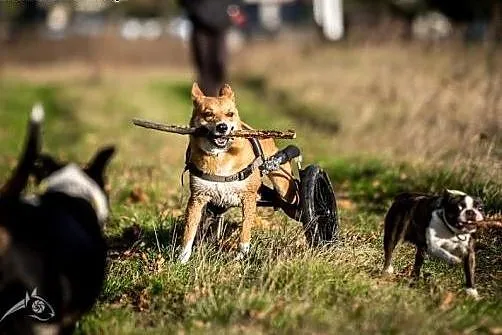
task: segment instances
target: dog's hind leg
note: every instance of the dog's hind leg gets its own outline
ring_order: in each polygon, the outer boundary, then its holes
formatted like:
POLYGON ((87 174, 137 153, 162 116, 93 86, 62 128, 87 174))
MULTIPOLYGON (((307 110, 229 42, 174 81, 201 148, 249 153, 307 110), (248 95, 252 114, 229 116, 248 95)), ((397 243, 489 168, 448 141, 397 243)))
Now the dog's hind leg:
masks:
POLYGON ((413 269, 413 277, 417 280, 420 276, 421 267, 422 267, 425 257, 426 253, 426 249, 422 247, 417 246, 416 248, 415 261, 413 269))
POLYGON ((185 217, 185 228, 183 240, 182 250, 179 256, 179 260, 182 264, 187 263, 191 255, 192 251, 193 244, 199 223, 200 223, 202 216, 203 209, 206 204, 208 200, 196 197, 191 196, 188 202, 185 217))
POLYGON ((384 241, 384 264, 383 268, 382 273, 387 274, 392 274, 394 271, 392 264, 392 254, 395 248, 396 244, 397 243, 393 243, 393 241, 388 241, 386 244, 384 241))
POLYGON ((399 241, 400 236, 397 232, 397 228, 399 221, 397 221, 392 212, 392 208, 391 208, 385 219, 384 234, 384 264, 383 268, 382 273, 387 274, 392 274, 394 270, 392 264, 392 255, 394 250, 396 246, 399 241))

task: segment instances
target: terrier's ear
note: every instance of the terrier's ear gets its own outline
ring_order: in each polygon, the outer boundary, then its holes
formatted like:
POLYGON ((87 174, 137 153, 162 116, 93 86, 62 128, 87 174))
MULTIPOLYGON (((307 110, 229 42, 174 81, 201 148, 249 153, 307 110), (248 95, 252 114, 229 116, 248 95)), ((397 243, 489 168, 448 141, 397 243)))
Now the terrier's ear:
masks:
POLYGON ((88 164, 85 171, 94 181, 96 181, 99 186, 104 187, 104 175, 106 168, 108 165, 115 152, 115 146, 108 146, 100 149, 91 160, 88 164))
POLYGON ((445 188, 444 188, 442 192, 441 201, 443 204, 447 203, 451 196, 451 193, 449 189, 445 188))
POLYGON ((198 82, 194 82, 192 87, 191 92, 192 102, 195 103, 199 102, 204 96, 204 94, 197 83, 198 82))
POLYGON ((225 97, 230 99, 233 101, 235 101, 235 97, 234 93, 232 89, 229 84, 224 84, 224 86, 220 89, 219 94, 220 97, 225 97))

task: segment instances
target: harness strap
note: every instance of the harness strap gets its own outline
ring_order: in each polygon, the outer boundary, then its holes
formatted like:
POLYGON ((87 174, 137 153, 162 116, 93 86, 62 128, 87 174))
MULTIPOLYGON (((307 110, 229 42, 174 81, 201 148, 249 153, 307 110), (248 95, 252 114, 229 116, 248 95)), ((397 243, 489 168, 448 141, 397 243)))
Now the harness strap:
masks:
MULTIPOLYGON (((192 174, 202 179, 214 182, 226 182, 241 181, 246 179, 252 174, 254 169, 259 168, 263 164, 266 159, 262 148, 260 142, 255 138, 250 138, 249 140, 252 146, 255 158, 249 165, 240 171, 232 175, 228 176, 224 176, 209 174, 206 173, 197 168, 190 159, 190 146, 188 146, 185 155, 185 167, 181 175, 181 183, 183 187, 184 182, 183 178, 186 171, 188 171, 192 174)), ((260 174, 261 176, 261 169, 260 174)))
POLYGON ((209 174, 206 173, 197 168, 194 163, 190 162, 186 165, 185 171, 187 170, 193 175, 202 179, 214 182, 226 182, 241 181, 247 179, 253 172, 257 168, 263 163, 261 157, 258 157, 253 160, 254 161, 242 170, 232 175, 228 176, 224 176, 209 174))

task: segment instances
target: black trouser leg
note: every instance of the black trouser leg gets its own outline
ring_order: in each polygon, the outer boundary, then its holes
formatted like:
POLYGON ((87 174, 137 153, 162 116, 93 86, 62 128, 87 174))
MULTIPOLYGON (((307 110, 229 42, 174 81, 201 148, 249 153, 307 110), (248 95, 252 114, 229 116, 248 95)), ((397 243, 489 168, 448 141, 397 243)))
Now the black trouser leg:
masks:
POLYGON ((214 32, 195 25, 192 35, 192 49, 194 62, 197 69, 199 86, 206 95, 211 96, 217 96, 219 90, 225 82, 226 78, 226 57, 225 32, 214 32))

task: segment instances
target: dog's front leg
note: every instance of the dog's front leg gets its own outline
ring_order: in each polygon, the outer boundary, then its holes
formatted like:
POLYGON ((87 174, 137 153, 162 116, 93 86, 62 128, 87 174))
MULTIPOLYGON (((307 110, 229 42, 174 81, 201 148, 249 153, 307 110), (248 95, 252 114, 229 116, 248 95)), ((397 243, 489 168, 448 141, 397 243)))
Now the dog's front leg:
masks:
POLYGON ((251 231, 255 218, 256 214, 257 196, 255 192, 251 194, 245 194, 242 199, 242 214, 243 218, 241 235, 240 240, 240 251, 238 256, 238 260, 244 258, 248 253, 250 249, 250 245, 251 231))
POLYGON ((185 227, 182 248, 182 250, 179 256, 179 261, 183 264, 187 263, 190 257, 192 252, 192 248, 195 237, 199 223, 201 220, 203 207, 207 204, 208 200, 204 198, 191 196, 189 199, 185 215, 185 227))
POLYGON ((467 255, 464 258, 464 270, 466 282, 466 291, 467 295, 471 296, 476 299, 480 298, 479 297, 477 290, 475 287, 475 278, 474 280, 475 272, 475 259, 474 240, 472 237, 469 242, 468 251, 467 255))
POLYGON ((456 264, 461 263, 462 260, 458 257, 452 254, 448 251, 444 249, 440 246, 435 245, 433 246, 429 246, 429 253, 434 256, 444 260, 450 264, 456 264))

